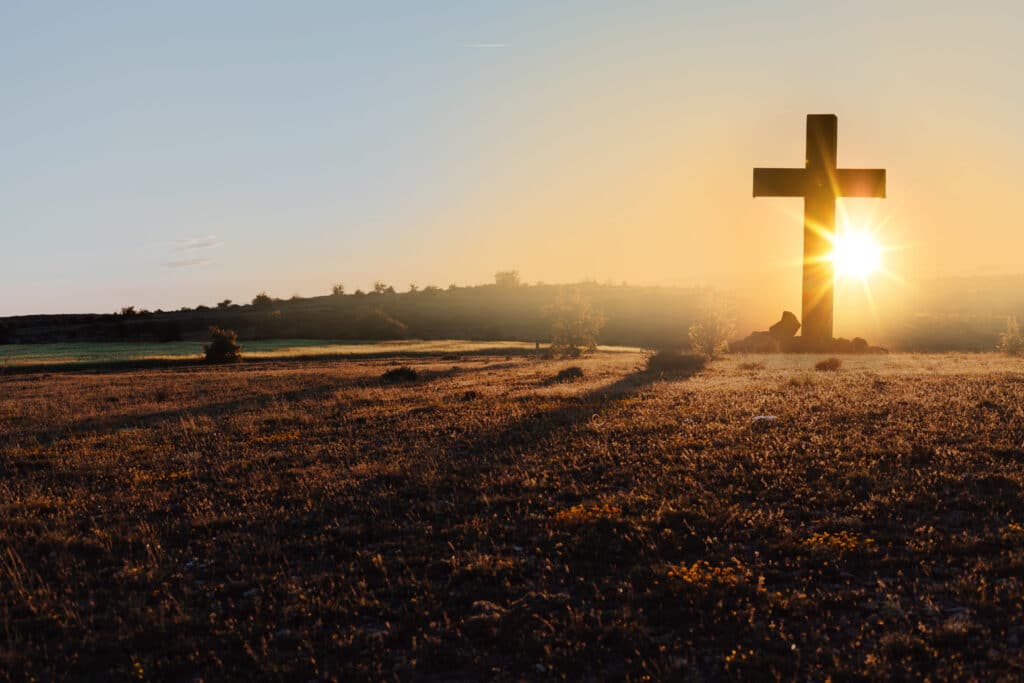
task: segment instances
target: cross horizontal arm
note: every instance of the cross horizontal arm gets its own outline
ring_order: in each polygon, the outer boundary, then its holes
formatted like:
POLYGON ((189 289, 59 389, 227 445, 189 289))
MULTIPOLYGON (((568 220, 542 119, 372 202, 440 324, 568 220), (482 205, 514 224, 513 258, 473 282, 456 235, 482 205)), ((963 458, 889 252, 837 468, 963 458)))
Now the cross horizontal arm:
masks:
POLYGON ((836 195, 843 197, 862 197, 885 198, 886 194, 886 171, 882 169, 836 169, 836 195))
POLYGON ((777 197, 804 197, 806 190, 806 169, 794 168, 755 168, 753 172, 753 197, 760 197, 772 196, 777 197))

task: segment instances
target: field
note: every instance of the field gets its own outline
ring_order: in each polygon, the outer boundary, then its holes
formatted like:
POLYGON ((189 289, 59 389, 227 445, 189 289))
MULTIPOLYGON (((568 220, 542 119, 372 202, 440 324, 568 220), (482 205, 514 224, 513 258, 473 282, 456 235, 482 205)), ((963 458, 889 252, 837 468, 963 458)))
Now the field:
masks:
POLYGON ((416 357, 278 360, 211 368, 197 365, 124 371, 40 371, 0 375, 0 679, 545 680, 1020 680, 1024 669, 1024 363, 993 355, 900 355, 845 358, 839 371, 815 372, 816 356, 726 357, 692 378, 642 373, 639 352, 603 352, 577 362, 547 361, 503 351, 462 354, 449 349, 416 357), (418 370, 416 381, 385 383, 380 375, 400 363, 418 370), (582 368, 583 378, 561 383, 554 376, 570 364, 582 368))

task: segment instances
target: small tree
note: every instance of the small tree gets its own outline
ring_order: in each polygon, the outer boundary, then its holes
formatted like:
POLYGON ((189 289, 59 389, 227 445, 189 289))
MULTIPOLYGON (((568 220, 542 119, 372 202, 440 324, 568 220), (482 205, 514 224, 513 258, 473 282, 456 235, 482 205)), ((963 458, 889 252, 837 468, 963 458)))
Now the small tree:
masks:
POLYGON ((543 316, 551 323, 552 335, 551 349, 554 354, 565 357, 576 357, 582 353, 596 350, 598 334, 605 324, 604 316, 592 308, 589 301, 583 298, 577 290, 569 294, 563 293, 559 294, 554 303, 543 309, 543 316))
POLYGON ((125 306, 120 309, 120 315, 123 317, 133 317, 139 315, 134 306, 125 306))
POLYGON ((1000 334, 996 349, 1011 356, 1024 356, 1024 336, 1022 336, 1016 317, 1011 316, 1007 320, 1006 330, 1000 334))
POLYGON ((498 287, 507 288, 512 288, 520 285, 520 276, 518 270, 508 270, 495 273, 495 283, 498 287))
POLYGON ((394 294, 395 290, 393 286, 387 284, 382 281, 376 281, 373 288, 375 294, 379 295, 386 294, 394 294))
POLYGON ((408 288, 409 293, 415 293, 419 291, 419 286, 415 283, 410 283, 409 286, 409 290, 408 288))
POLYGON ((225 299, 217 304, 217 307, 221 309, 226 309, 230 307, 231 306, 232 300, 228 299, 225 299))
POLYGON ((209 363, 228 363, 240 361, 242 349, 237 340, 237 334, 232 330, 224 329, 214 326, 210 326, 210 343, 204 346, 205 360, 209 363))
POLYGON ((344 284, 339 283, 332 286, 332 296, 343 296, 345 292, 344 284))
POLYGON ((688 340, 693 351, 701 353, 711 360, 728 350, 728 341, 734 330, 733 322, 719 308, 708 308, 701 315, 698 320, 691 325, 688 332, 688 340))
POLYGON ((252 303, 253 306, 259 308, 266 308, 271 306, 273 302, 271 297, 264 291, 262 291, 253 298, 252 303))

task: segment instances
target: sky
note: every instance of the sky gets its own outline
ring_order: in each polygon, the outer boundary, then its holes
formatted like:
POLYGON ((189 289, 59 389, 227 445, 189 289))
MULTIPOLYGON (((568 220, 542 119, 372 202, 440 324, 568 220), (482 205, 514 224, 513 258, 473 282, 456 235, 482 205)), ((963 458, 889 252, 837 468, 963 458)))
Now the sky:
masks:
MULTIPOLYGON (((751 198, 751 169, 756 166, 802 166, 806 114, 839 115, 839 166, 888 169, 888 199, 846 201, 841 209, 853 224, 872 226, 886 246, 884 276, 871 283, 875 300, 897 300, 934 277, 1021 273, 1024 233, 1016 205, 1018 175, 1024 166, 1023 50, 1018 49, 1024 6, 1015 2, 507 2, 58 2, 5 0, 0 12, 0 314, 114 311, 125 305, 154 309, 249 300, 262 289, 280 297, 323 295, 337 282, 351 291, 380 279, 397 287, 487 283, 498 270, 518 269, 526 282, 600 281, 712 287, 756 294, 776 309, 800 310, 801 200, 751 198)), ((860 287, 840 288, 837 324, 865 305, 860 287)))

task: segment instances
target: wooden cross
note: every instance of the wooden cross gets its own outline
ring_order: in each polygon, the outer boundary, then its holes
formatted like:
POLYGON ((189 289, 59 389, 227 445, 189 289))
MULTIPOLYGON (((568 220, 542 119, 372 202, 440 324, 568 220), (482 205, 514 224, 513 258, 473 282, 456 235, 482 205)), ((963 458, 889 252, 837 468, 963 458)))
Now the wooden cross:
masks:
POLYGON ((885 169, 837 169, 837 117, 832 114, 807 116, 805 168, 755 168, 753 174, 753 196, 804 197, 804 239, 802 313, 802 335, 805 349, 828 350, 833 338, 833 301, 834 269, 830 256, 835 230, 835 200, 839 197, 885 197, 885 169))

